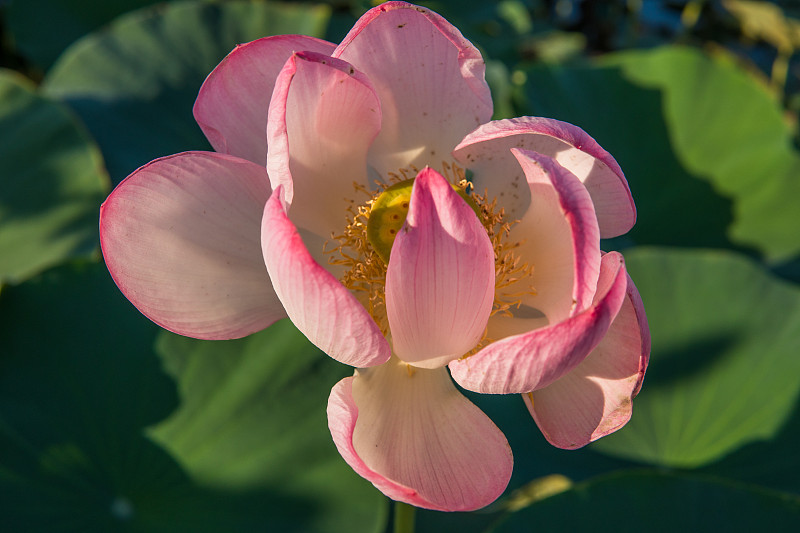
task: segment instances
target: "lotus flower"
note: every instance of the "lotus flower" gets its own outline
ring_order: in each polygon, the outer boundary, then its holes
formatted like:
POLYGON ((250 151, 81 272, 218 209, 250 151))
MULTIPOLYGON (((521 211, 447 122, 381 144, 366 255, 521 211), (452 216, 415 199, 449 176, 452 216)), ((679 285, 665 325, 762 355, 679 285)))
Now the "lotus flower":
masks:
POLYGON ((114 190, 101 209, 101 245, 108 268, 120 289, 140 311, 169 331, 205 340, 244 337, 286 317, 328 356, 358 369, 334 387, 328 405, 329 427, 338 450, 353 469, 391 498, 425 508, 454 511, 477 509, 495 500, 508 485, 513 457, 503 433, 452 383, 480 393, 520 393, 544 436, 558 448, 577 448, 620 428, 631 416, 631 401, 640 388, 649 355, 649 335, 642 303, 618 253, 601 254, 600 238, 624 234, 635 222, 635 209, 626 180, 614 159, 580 128, 555 120, 528 117, 490 122, 493 109, 481 55, 453 26, 432 11, 401 2, 389 2, 367 12, 339 45, 304 36, 272 36, 236 47, 207 78, 195 103, 194 116, 217 153, 186 152, 153 161, 135 171, 114 190))

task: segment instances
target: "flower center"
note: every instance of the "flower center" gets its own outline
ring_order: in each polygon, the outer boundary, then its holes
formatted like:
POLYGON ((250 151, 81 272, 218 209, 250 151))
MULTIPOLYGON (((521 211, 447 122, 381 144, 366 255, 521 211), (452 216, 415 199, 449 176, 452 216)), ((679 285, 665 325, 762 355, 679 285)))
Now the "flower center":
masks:
MULTIPOLYGON (((413 185, 415 178, 411 178, 392 185, 379 194, 372 202, 367 223, 367 239, 380 258, 388 264, 392 246, 397 235, 405 221, 408 213, 413 185)), ((481 217, 481 210, 467 191, 469 184, 459 185, 451 183, 451 187, 465 200, 479 218, 481 217)))
MULTIPOLYGON (((401 169, 389 175, 391 184, 378 184, 378 191, 370 191, 360 184, 354 184, 356 193, 367 199, 361 202, 352 201, 344 231, 326 244, 325 251, 329 256, 329 263, 343 267, 345 271, 340 280, 361 301, 387 338, 390 334, 385 303, 385 279, 392 246, 407 217, 414 179, 407 176, 418 174, 418 169, 401 169)), ((522 295, 536 294, 530 282, 534 267, 522 261, 515 251, 522 243, 509 240, 510 229, 518 221, 506 222, 504 209, 498 207, 496 199, 489 201, 486 196, 474 193, 461 168, 443 163, 443 174, 477 215, 493 245, 495 258, 495 295, 492 313, 512 316, 512 308, 520 308, 522 295)), ((485 337, 470 354, 491 341, 485 337)))

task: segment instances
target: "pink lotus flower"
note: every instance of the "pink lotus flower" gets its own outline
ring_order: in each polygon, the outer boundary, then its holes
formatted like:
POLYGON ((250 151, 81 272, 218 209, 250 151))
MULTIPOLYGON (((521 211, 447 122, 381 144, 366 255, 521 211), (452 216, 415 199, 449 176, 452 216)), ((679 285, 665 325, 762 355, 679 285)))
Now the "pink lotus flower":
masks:
POLYGON ((236 47, 208 77, 195 103, 194 115, 217 153, 187 152, 159 159, 138 169, 115 189, 101 208, 101 243, 107 265, 118 286, 139 310, 169 331, 202 339, 238 339, 287 316, 319 349, 358 370, 333 388, 328 405, 329 427, 343 459, 390 498, 437 510, 472 510, 489 504, 504 491, 512 471, 512 455, 503 433, 452 384, 482 393, 521 393, 535 421, 552 445, 578 448, 625 425, 647 365, 650 338, 641 301, 618 253, 601 254, 600 239, 628 232, 635 220, 635 209, 626 180, 615 160, 581 129, 555 120, 528 117, 490 122, 492 104, 480 54, 456 29, 434 12, 401 2, 389 2, 366 13, 339 46, 302 35, 269 37, 236 47), (466 191, 465 168, 471 173, 475 195, 466 191))

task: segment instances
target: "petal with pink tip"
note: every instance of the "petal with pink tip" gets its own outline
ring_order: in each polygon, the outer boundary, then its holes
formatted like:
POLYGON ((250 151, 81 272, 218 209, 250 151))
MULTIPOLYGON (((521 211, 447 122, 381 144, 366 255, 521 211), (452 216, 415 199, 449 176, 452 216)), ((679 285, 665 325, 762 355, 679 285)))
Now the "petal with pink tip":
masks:
POLYGON ((328 420, 334 442, 343 458, 357 473, 371 482, 390 498, 424 508, 446 511, 468 511, 486 506, 502 494, 510 478, 513 462, 511 451, 503 434, 482 411, 456 390, 445 369, 413 369, 393 358, 387 365, 356 372, 355 377, 346 378, 334 386, 328 403, 328 420))
POLYGON ((368 76, 380 97, 383 113, 382 129, 370 151, 370 164, 383 176, 400 168, 440 167, 442 161, 450 161, 450 153, 466 134, 492 117, 492 102, 490 92, 484 78, 485 65, 479 51, 454 27, 439 15, 427 9, 402 2, 387 2, 369 11, 361 18, 332 55, 351 63, 368 76))
POLYGON ((109 271, 122 292, 141 312, 166 329, 184 335, 204 339, 226 339, 242 337, 265 328, 275 321, 286 316, 273 290, 260 250, 260 219, 271 190, 265 169, 248 161, 220 154, 201 152, 187 152, 156 160, 136 170, 113 191, 101 208, 100 225, 102 251, 109 271))
POLYGON ((454 379, 464 388, 480 393, 525 393, 546 387, 580 364, 604 337, 623 302, 627 285, 627 277, 622 256, 618 253, 612 252, 603 256, 595 303, 590 308, 562 322, 526 333, 509 337, 493 343, 472 356, 450 363, 449 368, 454 379))
POLYGON ((348 63, 319 54, 306 52, 294 54, 286 63, 278 78, 270 107, 268 124, 269 152, 267 167, 273 187, 282 183, 286 202, 291 205, 290 217, 297 226, 328 238, 332 232, 340 233, 346 222, 347 210, 355 193, 353 184, 367 185, 366 153, 380 128, 381 112, 377 96, 366 78, 348 63))
POLYGON ((267 144, 266 131, 268 110, 276 79, 287 59, 296 51, 311 51, 330 55, 335 48, 334 44, 311 37, 296 35, 282 35, 263 38, 237 46, 208 76, 201 88, 193 109, 195 119, 211 144, 217 152, 234 155, 264 166, 267 160, 267 144))
POLYGON ((389 345, 376 324, 364 308, 348 290, 339 281, 312 258, 295 227, 286 215, 281 199, 280 185, 267 202, 264 210, 261 237, 263 256, 277 294, 292 322, 309 340, 335 360, 355 367, 368 367, 386 362, 391 355, 389 345))
POLYGON ((632 281, 628 276, 627 294, 625 301, 602 341, 576 368, 548 386, 523 396, 524 400, 541 431, 550 443, 560 448, 569 449, 579 448, 624 426, 630 418, 632 402, 641 385, 647 365, 650 351, 650 338, 648 325, 641 299, 632 281))
POLYGON ((497 196, 502 204, 512 213, 523 213, 530 200, 523 188, 522 193, 516 188, 523 180, 519 167, 510 154, 511 147, 531 150, 551 157, 574 174, 584 183, 592 198, 603 238, 609 238, 624 234, 635 224, 636 210, 627 181, 615 159, 583 130, 570 124, 552 119, 536 117, 522 117, 495 121, 485 124, 467 136, 456 148, 453 154, 456 159, 474 173, 473 182, 479 192, 488 189, 491 198, 497 196))
POLYGON ((440 174, 429 168, 421 170, 414 183, 407 218, 392 247, 386 278, 386 305, 394 352, 403 361, 421 367, 432 368, 444 365, 475 347, 484 332, 494 297, 495 268, 493 247, 485 229, 473 210, 440 174))

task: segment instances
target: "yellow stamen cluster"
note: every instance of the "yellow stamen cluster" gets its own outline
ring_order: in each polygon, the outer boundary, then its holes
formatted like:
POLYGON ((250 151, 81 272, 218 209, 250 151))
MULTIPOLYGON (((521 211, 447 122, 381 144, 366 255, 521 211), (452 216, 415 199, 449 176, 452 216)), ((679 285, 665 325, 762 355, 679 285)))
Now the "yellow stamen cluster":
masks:
POLYGON ((345 272, 339 280, 356 295, 383 332, 384 336, 388 336, 389 330, 385 302, 385 281, 387 265, 372 247, 367 236, 367 229, 371 207, 375 200, 387 186, 377 182, 377 192, 370 191, 358 183, 353 183, 356 193, 367 198, 363 203, 358 204, 352 199, 348 210, 348 221, 342 234, 331 236, 336 245, 328 249, 327 242, 324 252, 330 254, 329 264, 344 266, 345 272))
MULTIPOLYGON (((342 266, 345 271, 340 280, 349 289, 353 291, 387 337, 389 330, 385 301, 385 283, 387 264, 370 243, 367 230, 372 207, 384 191, 392 186, 415 177, 418 171, 415 167, 389 174, 389 183, 376 183, 376 190, 371 191, 362 185, 354 183, 356 194, 365 198, 360 202, 351 199, 345 230, 340 234, 331 236, 334 246, 326 247, 325 252, 330 254, 329 264, 342 266)), ((512 315, 511 308, 521 306, 523 295, 536 293, 531 285, 527 284, 522 291, 512 293, 507 290, 523 279, 530 279, 534 266, 524 263, 515 251, 522 243, 509 241, 511 227, 518 221, 506 222, 504 209, 498 207, 496 199, 489 201, 487 193, 476 195, 460 167, 442 162, 442 174, 464 195, 469 195, 475 210, 493 245, 495 257, 495 293, 492 314, 512 315)), ((484 339, 472 353, 489 342, 484 332, 484 339)))
POLYGON ((506 290, 525 278, 531 278, 533 271, 533 266, 521 260, 515 250, 521 246, 522 242, 509 240, 511 227, 519 221, 504 222, 505 212, 504 208, 498 208, 496 197, 489 202, 485 191, 483 195, 473 193, 472 197, 481 209, 481 220, 493 245, 495 257, 495 296, 492 311, 492 315, 498 314, 512 316, 511 307, 519 308, 522 303, 522 296, 535 294, 535 289, 529 283, 522 291, 510 292, 506 290))
MULTIPOLYGON (((492 243, 495 257, 495 288, 493 306, 490 316, 498 315, 512 317, 512 308, 519 308, 522 304, 522 296, 536 294, 535 288, 531 284, 534 266, 523 261, 516 251, 523 242, 509 240, 511 229, 519 220, 505 222, 505 209, 497 206, 497 199, 488 200, 488 195, 485 190, 482 195, 473 193, 472 197, 481 210, 480 218, 492 243), (507 290, 524 279, 529 282, 513 293, 507 290)), ((468 357, 494 341, 487 336, 488 324, 478 344, 469 352, 462 357, 468 357)))

